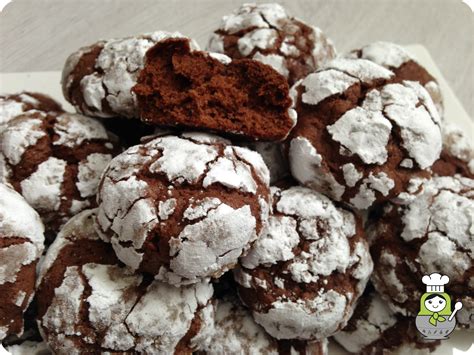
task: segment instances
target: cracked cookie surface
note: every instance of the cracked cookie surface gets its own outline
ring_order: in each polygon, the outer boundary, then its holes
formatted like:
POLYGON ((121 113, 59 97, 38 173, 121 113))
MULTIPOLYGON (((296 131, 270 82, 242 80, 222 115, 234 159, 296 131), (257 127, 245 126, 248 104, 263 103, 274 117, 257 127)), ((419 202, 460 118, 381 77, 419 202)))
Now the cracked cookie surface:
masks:
POLYGON ((21 336, 23 332, 23 316, 34 296, 36 276, 36 266, 44 248, 44 227, 39 216, 27 203, 24 198, 15 191, 0 183, 0 306, 0 341, 9 335, 21 336))
POLYGON ((423 275, 441 271, 450 278, 449 291, 455 301, 462 298, 464 307, 457 315, 458 324, 468 328, 473 328, 472 312, 474 308, 474 300, 472 296, 474 289, 474 233, 472 226, 474 211, 474 180, 460 177, 436 177, 424 184, 423 188, 424 192, 415 200, 408 205, 402 206, 389 203, 371 216, 368 226, 368 234, 371 244, 371 251, 375 265, 372 281, 377 290, 393 310, 405 315, 415 315, 419 309, 419 299, 424 292, 424 288, 420 281, 423 275))
POLYGON ((55 232, 73 215, 87 208, 95 206, 95 197, 101 174, 117 150, 110 140, 107 132, 99 121, 80 115, 65 113, 56 114, 37 111, 29 111, 9 122, 7 126, 0 134, 0 182, 11 184, 40 215, 48 231, 55 232))
POLYGON ((298 113, 298 121, 289 138, 289 161, 292 174, 300 183, 326 194, 337 201, 342 201, 359 210, 364 210, 375 204, 395 198, 401 203, 414 196, 422 181, 430 176, 429 169, 439 156, 442 144, 439 115, 428 93, 419 83, 411 81, 392 83, 394 72, 367 60, 338 58, 330 62, 322 69, 295 84, 291 90, 295 107, 298 113))
POLYGON ((111 243, 119 259, 133 269, 152 273, 158 279, 177 285, 193 283, 208 277, 218 277, 236 264, 237 258, 244 254, 259 234, 267 220, 269 211, 269 172, 260 155, 245 148, 230 145, 227 140, 209 134, 188 132, 177 136, 164 136, 131 148, 113 159, 103 176, 98 195, 99 207, 97 225, 103 238, 111 243))
POLYGON ((357 300, 362 293, 372 270, 372 263, 360 221, 352 212, 335 206, 329 198, 308 188, 298 186, 282 190, 273 186, 273 213, 265 230, 246 255, 240 259, 241 268, 234 270, 235 279, 239 285, 239 294, 242 300, 250 309, 256 322, 265 328, 270 335, 278 339, 321 340, 343 328, 350 316, 357 300))
POLYGON ((118 261, 109 243, 102 241, 96 233, 93 224, 95 210, 87 210, 73 217, 64 227, 48 251, 40 269, 38 284, 38 321, 42 335, 54 352, 58 354, 83 353, 99 354, 104 352, 161 354, 188 353, 202 348, 209 340, 213 330, 214 306, 210 301, 213 293, 212 285, 207 282, 201 282, 194 285, 177 288, 141 274, 135 274, 118 261))
POLYGON ((314 71, 337 55, 333 44, 319 28, 307 24, 287 14, 286 10, 280 4, 244 4, 232 14, 223 17, 220 26, 209 39, 208 50, 225 54, 234 59, 250 58, 271 66, 287 79, 290 85, 314 71))

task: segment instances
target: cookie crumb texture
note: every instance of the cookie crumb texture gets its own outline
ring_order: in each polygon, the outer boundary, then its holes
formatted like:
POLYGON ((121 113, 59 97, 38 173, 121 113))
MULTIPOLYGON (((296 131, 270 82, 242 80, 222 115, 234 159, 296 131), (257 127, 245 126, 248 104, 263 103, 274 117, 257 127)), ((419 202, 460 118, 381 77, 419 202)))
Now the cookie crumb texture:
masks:
POLYGON ((442 128, 443 140, 443 148, 441 154, 440 159, 436 161, 432 168, 434 175, 441 176, 449 176, 460 175, 474 180, 474 144, 471 138, 462 128, 450 123, 444 123, 442 128))
POLYGON ((208 277, 218 277, 236 264, 238 257, 245 253, 259 234, 267 220, 269 211, 269 172, 260 155, 245 148, 228 145, 228 141, 216 136, 203 133, 184 133, 179 136, 166 136, 155 139, 145 144, 134 146, 112 160, 103 177, 98 194, 99 209, 97 223, 103 238, 111 243, 119 259, 133 269, 154 274, 156 278, 177 285, 197 282, 208 277))
POLYGON ((57 231, 72 215, 95 205, 95 197, 101 174, 116 150, 111 142, 105 129, 98 121, 84 116, 66 113, 56 114, 37 111, 30 111, 9 122, 5 130, 0 133, 0 182, 11 184, 41 216, 48 231, 57 231))
POLYGON ((406 50, 401 46, 394 43, 379 41, 367 45, 359 49, 352 51, 347 55, 351 58, 360 58, 369 60, 394 72, 394 82, 401 83, 406 80, 419 82, 427 91, 430 95, 441 117, 444 111, 442 94, 438 83, 434 77, 406 50))
POLYGON ((407 196, 418 190, 420 182, 430 176, 429 169, 439 157, 442 144, 439 115, 428 93, 419 83, 412 81, 392 83, 395 73, 368 60, 339 58, 332 61, 319 71, 309 75, 291 89, 293 99, 298 115, 298 123, 291 133, 289 143, 289 159, 292 175, 301 183, 326 194, 337 201, 342 201, 359 210, 364 210, 375 204, 395 198, 403 202, 407 196))
POLYGON ((23 330, 23 315, 32 300, 34 295, 36 276, 36 265, 44 249, 44 227, 39 216, 27 203, 22 196, 5 185, 0 184, 0 310, 0 341, 10 335, 22 336, 23 330))
POLYGON ((241 305, 237 299, 230 298, 225 300, 219 300, 216 307, 215 324, 215 332, 209 344, 205 349, 205 355, 238 354, 264 354, 287 355, 328 355, 327 346, 328 342, 326 338, 320 342, 309 342, 298 340, 278 340, 268 335, 262 327, 255 323, 250 312, 241 305))
POLYGON ((252 247, 247 255, 241 258, 241 268, 235 270, 235 278, 239 285, 239 294, 242 300, 250 309, 256 322, 262 326, 272 336, 279 339, 320 340, 332 335, 343 328, 351 315, 356 302, 364 290, 373 267, 367 244, 364 237, 361 223, 353 213, 335 206, 333 202, 323 195, 303 187, 292 187, 285 190, 273 188, 273 206, 274 214, 270 217, 268 226, 252 247))
POLYGON ((69 56, 65 63, 62 74, 62 87, 64 96, 79 112, 89 116, 100 117, 114 117, 118 116, 130 118, 138 118, 138 113, 135 95, 131 92, 131 88, 136 84, 136 80, 144 64, 145 54, 147 50, 157 43, 168 38, 184 37, 178 32, 170 33, 163 30, 137 36, 98 42, 89 46, 81 48, 69 56))
POLYGON ((414 318, 401 316, 389 308, 384 300, 369 286, 360 299, 354 312, 346 327, 334 336, 334 339, 349 352, 355 354, 365 354, 363 355, 392 353, 401 354, 412 353, 420 355, 427 355, 434 350, 440 345, 441 341, 423 341, 417 330, 414 322, 414 318))
POLYGON ((6 95, 0 95, 0 132, 4 129, 7 123, 16 117, 30 110, 37 110, 45 112, 63 112, 61 105, 49 96, 43 94, 30 92, 22 92, 18 94, 6 95))
POLYGON ((220 133, 239 135, 254 139, 271 140, 283 140, 296 122, 296 114, 291 107, 288 85, 284 77, 268 66, 256 61, 247 59, 233 60, 224 55, 193 50, 188 39, 168 39, 157 44, 146 52, 145 65, 138 78, 138 83, 132 90, 137 96, 141 119, 149 124, 184 127, 190 129, 205 129, 220 133))
POLYGON ((372 281, 376 289, 395 311, 405 315, 416 315, 419 309, 419 299, 425 291, 420 281, 423 275, 441 271, 450 277, 448 292, 454 300, 462 300, 464 307, 457 314, 458 325, 468 328, 474 328, 472 316, 474 307, 474 233, 472 222, 474 211, 474 180, 458 177, 436 177, 424 184, 424 193, 410 204, 403 206, 388 204, 381 210, 370 218, 368 233, 371 240, 371 251, 375 265, 372 281))
POLYGON ((120 264, 109 244, 102 241, 96 234, 93 224, 95 210, 87 210, 72 218, 64 227, 48 251, 40 270, 38 288, 38 320, 42 334, 53 351, 58 354, 83 353, 97 354, 106 352, 118 353, 172 354, 190 353, 203 347, 209 339, 213 331, 214 307, 210 301, 213 291, 212 284, 203 282, 180 288, 154 280, 150 277, 134 273, 120 264))
POLYGON ((208 46, 209 50, 214 52, 223 53, 234 59, 250 58, 271 66, 287 79, 290 85, 318 69, 326 62, 332 59, 337 55, 333 44, 319 28, 307 24, 300 20, 290 16, 280 4, 244 4, 232 14, 223 17, 220 26, 210 38, 208 46))

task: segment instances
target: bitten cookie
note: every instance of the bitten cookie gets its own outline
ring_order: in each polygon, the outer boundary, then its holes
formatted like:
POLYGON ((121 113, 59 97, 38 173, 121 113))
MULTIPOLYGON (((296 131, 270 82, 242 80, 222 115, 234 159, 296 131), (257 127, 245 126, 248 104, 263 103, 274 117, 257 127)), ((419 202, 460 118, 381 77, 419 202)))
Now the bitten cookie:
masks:
POLYGON ((207 355, 238 354, 263 354, 286 355, 328 355, 327 338, 319 342, 309 342, 297 340, 277 340, 268 335, 262 327, 255 323, 249 311, 239 304, 237 299, 230 298, 225 300, 219 300, 216 307, 215 324, 215 331, 210 342, 203 353, 207 355))
POLYGON ((144 68, 140 72, 137 82, 132 91, 136 94, 141 119, 148 124, 183 127, 188 129, 211 130, 215 132, 242 136, 252 139, 275 141, 284 139, 296 122, 296 113, 291 107, 288 85, 284 77, 272 68, 257 61, 246 59, 231 59, 225 55, 195 50, 188 39, 170 39, 158 43, 147 52, 144 68))
POLYGON ((443 97, 438 83, 434 77, 420 64, 416 60, 411 54, 402 47, 393 43, 380 41, 372 43, 351 52, 347 56, 350 58, 360 58, 372 61, 394 72, 395 76, 392 82, 401 83, 406 80, 419 82, 427 90, 438 110, 441 117, 443 113, 443 97))
POLYGON ((401 202, 418 190, 420 182, 430 176, 429 169, 440 155, 442 143, 438 113, 429 95, 421 85, 411 80, 393 84, 394 73, 370 61, 362 59, 335 59, 318 72, 309 75, 291 89, 298 114, 298 122, 289 139, 289 159, 292 175, 301 183, 326 194, 337 201, 342 201, 359 210, 364 210, 376 203, 396 198, 401 202))
POLYGON ((244 148, 228 145, 229 141, 204 133, 184 133, 179 136, 163 136, 144 144, 132 147, 112 160, 104 174, 99 188, 98 199, 99 207, 97 224, 103 238, 111 243, 119 259, 133 269, 154 274, 156 278, 177 285, 197 282, 208 277, 218 277, 236 264, 238 257, 245 253, 259 234, 268 217, 269 209, 269 175, 268 170, 259 154, 244 148))
POLYGON ((241 258, 241 268, 235 270, 235 277, 240 286, 239 294, 243 302, 252 310, 254 319, 272 336, 279 339, 322 340, 343 328, 350 317, 357 300, 364 290, 373 266, 360 221, 352 212, 336 207, 332 201, 323 195, 304 187, 292 187, 285 190, 273 188, 273 206, 274 214, 270 216, 268 226, 252 247, 247 255, 241 258))
POLYGON ((63 112, 61 105, 49 96, 39 93, 23 92, 18 94, 4 95, 0 95, 0 132, 4 129, 6 124, 15 117, 31 110, 37 110, 47 112, 63 112))
POLYGON ((337 55, 333 44, 319 28, 307 24, 300 20, 290 16, 280 4, 269 3, 271 4, 244 4, 232 14, 223 17, 219 27, 210 38, 208 46, 209 50, 214 52, 223 53, 235 59, 250 58, 271 66, 287 79, 290 85, 314 71, 337 55))
POLYGON ((415 326, 415 320, 411 317, 405 317, 397 314, 389 308, 384 300, 375 292, 375 291, 369 286, 364 294, 359 300, 353 315, 345 328, 334 336, 335 340, 351 353, 358 354, 408 354, 427 355, 435 349, 440 343, 440 341, 423 341, 415 326))
POLYGON ((73 217, 63 228, 54 242, 48 250, 45 260, 41 265, 38 286, 38 322, 44 338, 55 354, 85 353, 92 354, 104 353, 187 354, 204 346, 213 332, 214 314, 214 305, 210 302, 213 291, 212 284, 204 282, 180 288, 169 285, 140 274, 135 274, 129 269, 120 264, 109 244, 101 241, 94 230, 93 221, 94 210, 87 210, 73 217))
POLYGON ((29 111, 11 121, 0 135, 0 181, 11 184, 41 216, 47 229, 54 232, 73 215, 85 209, 95 205, 95 196, 100 176, 116 150, 111 142, 105 129, 98 121, 84 116, 66 113, 55 114, 38 111, 29 111))
MULTIPOLYGON (((177 32, 173 33, 162 31, 155 32, 128 38, 105 40, 80 49, 69 56, 65 63, 62 74, 62 86, 64 97, 75 107, 78 112, 91 116, 100 117, 111 117, 120 116, 130 118, 138 118, 138 113, 135 96, 130 90, 136 83, 137 77, 144 65, 145 54, 154 44, 169 38, 183 38, 181 34, 177 32)), ((192 45, 197 46, 193 41, 192 45)))
POLYGON ((453 176, 457 174, 474 180, 474 145, 471 139, 464 130, 452 123, 444 123, 442 128, 443 142, 443 147, 440 158, 435 163, 432 168, 434 174, 438 176, 453 176))
POLYGON ((0 183, 0 341, 9 335, 15 335, 20 336, 23 332, 23 315, 30 303, 34 295, 36 276, 36 265, 44 249, 44 227, 39 216, 27 203, 20 194, 0 183))
POLYGON ((473 313, 474 309, 474 232, 472 227, 474 211, 474 180, 458 177, 436 177, 424 184, 424 192, 409 205, 401 206, 390 203, 370 217, 368 231, 371 242, 371 251, 375 266, 372 280, 376 289, 394 310, 405 315, 416 315, 419 309, 419 300, 425 288, 421 281, 423 276, 435 272, 447 275, 450 279, 447 289, 453 300, 462 300, 464 307, 457 315, 458 324, 471 329, 474 325, 473 313))

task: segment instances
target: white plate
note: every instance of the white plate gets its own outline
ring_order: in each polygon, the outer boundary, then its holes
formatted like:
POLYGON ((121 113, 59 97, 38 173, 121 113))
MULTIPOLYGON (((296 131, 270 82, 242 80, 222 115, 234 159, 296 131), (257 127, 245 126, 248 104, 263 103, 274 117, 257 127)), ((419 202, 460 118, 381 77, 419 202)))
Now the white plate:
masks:
MULTIPOLYGON (((63 99, 60 83, 61 73, 57 71, 52 72, 3 73, 0 73, 0 93, 12 93, 22 91, 35 91, 47 94, 62 103, 65 109, 73 111, 72 106, 63 99)), ((442 75, 426 48, 420 45, 405 46, 431 74, 438 80, 443 94, 445 107, 444 120, 449 122, 453 122, 464 128, 465 132, 474 140, 474 122, 469 116, 442 75)), ((443 342, 441 346, 432 354, 436 355, 441 355, 474 354, 474 332, 461 331, 457 331, 452 334, 450 339, 443 342)), ((330 355, 337 355, 348 354, 342 348, 331 341, 329 349, 330 355)))

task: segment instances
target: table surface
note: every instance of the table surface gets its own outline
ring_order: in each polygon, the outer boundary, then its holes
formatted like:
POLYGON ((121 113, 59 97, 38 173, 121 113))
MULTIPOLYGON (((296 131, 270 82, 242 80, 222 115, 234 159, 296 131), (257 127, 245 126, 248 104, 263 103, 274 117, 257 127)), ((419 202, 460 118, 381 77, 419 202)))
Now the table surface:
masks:
MULTIPOLYGON (((220 0, 24 0, 14 0, 0 13, 0 72, 15 72, 60 70, 67 56, 79 47, 103 39, 124 36, 157 30, 176 30, 193 37, 204 47, 211 32, 218 26, 221 17, 239 6, 244 1, 220 0)), ((474 118, 474 15, 467 5, 458 0, 289 0, 280 2, 294 15, 322 28, 334 42, 340 53, 377 40, 385 40, 405 44, 419 43, 427 48, 470 116, 474 118)))

